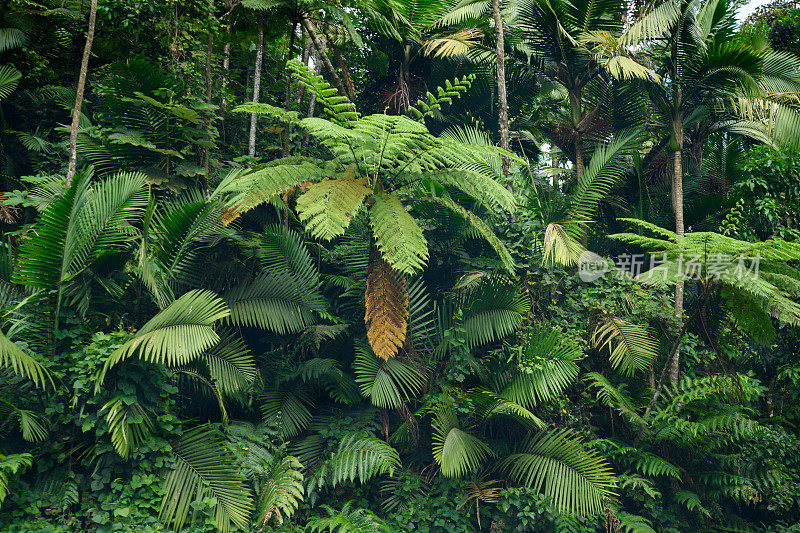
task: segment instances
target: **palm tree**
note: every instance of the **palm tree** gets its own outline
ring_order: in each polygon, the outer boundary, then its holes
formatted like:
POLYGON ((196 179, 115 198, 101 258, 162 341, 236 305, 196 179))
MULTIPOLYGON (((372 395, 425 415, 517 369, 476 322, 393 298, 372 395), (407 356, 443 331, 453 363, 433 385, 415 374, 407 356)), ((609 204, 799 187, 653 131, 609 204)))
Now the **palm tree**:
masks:
POLYGON ((604 63, 598 61, 588 47, 581 41, 582 37, 603 32, 615 35, 620 34, 626 4, 618 0, 581 0, 570 2, 563 0, 528 0, 522 4, 517 20, 517 25, 524 33, 525 46, 530 54, 534 69, 550 81, 563 87, 567 95, 570 113, 568 126, 571 131, 575 167, 579 181, 583 176, 586 164, 584 149, 585 136, 592 133, 593 124, 602 104, 586 95, 591 84, 606 84, 604 63))
MULTIPOLYGON (((658 76, 645 80, 644 85, 661 126, 666 130, 672 163, 671 193, 676 235, 681 236, 685 233, 683 180, 685 175, 684 153, 687 147, 687 133, 690 129, 708 132, 727 127, 734 131, 749 131, 739 120, 710 113, 710 103, 730 101, 739 98, 757 98, 762 94, 764 82, 771 91, 789 88, 796 90, 797 82, 792 83, 791 64, 787 64, 787 59, 764 50, 756 49, 747 42, 733 38, 735 27, 735 13, 730 3, 719 1, 699 2, 684 0, 674 0, 659 5, 641 19, 621 40, 634 41, 638 39, 658 37, 649 47, 648 52, 658 76)), ((680 317, 683 313, 684 285, 679 281, 675 287, 675 314, 680 317)), ((676 353, 670 373, 672 383, 677 384, 679 372, 679 353, 676 353)), ((693 140, 695 150, 702 159, 702 145, 707 137, 706 133, 693 140)))

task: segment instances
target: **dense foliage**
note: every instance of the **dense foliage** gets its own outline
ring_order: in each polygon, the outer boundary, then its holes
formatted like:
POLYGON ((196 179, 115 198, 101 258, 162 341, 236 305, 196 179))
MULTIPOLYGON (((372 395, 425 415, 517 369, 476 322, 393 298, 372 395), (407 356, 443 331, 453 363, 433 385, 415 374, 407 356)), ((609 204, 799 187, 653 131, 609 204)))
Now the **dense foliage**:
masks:
POLYGON ((740 26, 731 0, 189 0, 8 0, 0 11, 0 527, 11 532, 149 531, 402 532, 568 532, 799 531, 800 505, 800 19, 797 5, 781 1, 761 9, 740 26))

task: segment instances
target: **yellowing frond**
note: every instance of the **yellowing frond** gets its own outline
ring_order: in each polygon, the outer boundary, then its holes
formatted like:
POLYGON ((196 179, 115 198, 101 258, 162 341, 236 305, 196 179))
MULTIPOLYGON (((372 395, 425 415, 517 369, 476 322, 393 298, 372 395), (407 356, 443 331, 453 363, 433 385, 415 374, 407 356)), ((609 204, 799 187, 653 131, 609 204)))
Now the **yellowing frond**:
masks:
POLYGON ((367 328, 367 335, 370 345, 377 356, 386 360, 395 356, 405 342, 409 314, 408 309, 408 295, 401 277, 390 266, 387 262, 382 259, 378 259, 369 265, 367 274, 365 300, 366 308, 365 321, 367 328))

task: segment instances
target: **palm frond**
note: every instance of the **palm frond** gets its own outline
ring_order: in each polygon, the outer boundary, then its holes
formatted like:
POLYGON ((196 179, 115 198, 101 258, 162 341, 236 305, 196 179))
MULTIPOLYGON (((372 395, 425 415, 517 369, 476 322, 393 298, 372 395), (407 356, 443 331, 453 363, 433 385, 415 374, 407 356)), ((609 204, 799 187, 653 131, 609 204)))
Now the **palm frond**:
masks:
POLYGON ((244 477, 235 466, 234 456, 227 449, 220 431, 207 425, 190 428, 172 447, 174 458, 172 469, 164 484, 164 497, 159 516, 166 524, 173 523, 176 530, 180 530, 186 522, 188 514, 194 502, 201 502, 206 498, 213 498, 215 502, 214 517, 216 527, 223 532, 229 532, 232 524, 242 528, 248 527, 253 509, 253 502, 244 477))
POLYGON ((276 522, 280 524, 289 519, 303 499, 304 495, 302 465, 294 456, 288 456, 273 461, 263 474, 259 475, 259 497, 257 511, 257 522, 261 523, 263 528, 274 516, 276 522))
POLYGON ((153 429, 153 424, 147 412, 136 403, 130 403, 123 397, 117 396, 105 404, 101 409, 101 413, 106 412, 106 421, 113 446, 122 458, 127 458, 130 452, 148 439, 153 429))
POLYGON ((38 387, 45 388, 48 381, 53 384, 52 378, 44 366, 31 356, 20 349, 15 343, 10 340, 0 331, 0 368, 10 368, 14 373, 25 377, 29 379, 38 387))
POLYGON ((401 465, 398 452, 388 444, 374 437, 368 437, 358 434, 351 434, 342 438, 336 451, 329 460, 332 477, 332 482, 334 486, 340 483, 359 480, 362 484, 376 476, 386 474, 392 475, 401 465))
POLYGON ((458 478, 467 476, 478 471, 486 459, 493 454, 492 449, 477 437, 460 427, 456 413, 451 405, 441 405, 436 408, 433 424, 432 447, 434 458, 439 465, 444 476, 458 478))
POLYGON ((544 432, 525 443, 519 453, 513 454, 501 462, 502 466, 508 468, 510 477, 520 483, 537 491, 542 491, 553 499, 553 503, 558 509, 583 516, 596 515, 602 511, 605 500, 613 495, 617 484, 616 479, 607 462, 596 453, 585 449, 580 439, 571 436, 570 431, 544 432))
POLYGON ((220 340, 213 327, 215 323, 228 316, 230 312, 222 300, 210 291, 194 290, 183 295, 145 324, 134 337, 112 353, 107 360, 97 379, 96 388, 100 388, 109 369, 129 357, 136 356, 146 361, 173 366, 191 362, 220 340))
POLYGON ((529 409, 539 404, 557 398, 578 376, 577 361, 583 358, 583 353, 578 344, 557 329, 544 326, 539 328, 524 345, 519 362, 519 372, 501 394, 505 398, 529 409))
POLYGON ((659 343, 652 336, 646 326, 631 323, 611 315, 604 314, 599 324, 592 335, 591 342, 598 349, 608 348, 612 367, 621 369, 624 373, 631 375, 637 370, 646 370, 658 355, 659 343))

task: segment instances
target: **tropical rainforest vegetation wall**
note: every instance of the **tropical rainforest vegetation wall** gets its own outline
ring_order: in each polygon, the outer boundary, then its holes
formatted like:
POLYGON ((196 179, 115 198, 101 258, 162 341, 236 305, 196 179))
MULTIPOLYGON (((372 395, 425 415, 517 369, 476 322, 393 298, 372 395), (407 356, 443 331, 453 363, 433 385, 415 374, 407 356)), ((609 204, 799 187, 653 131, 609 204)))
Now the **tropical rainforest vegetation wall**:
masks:
POLYGON ((12 532, 573 532, 800 531, 800 7, 781 0, 740 21, 735 0, 7 0, 0 15, 0 530, 12 532))

